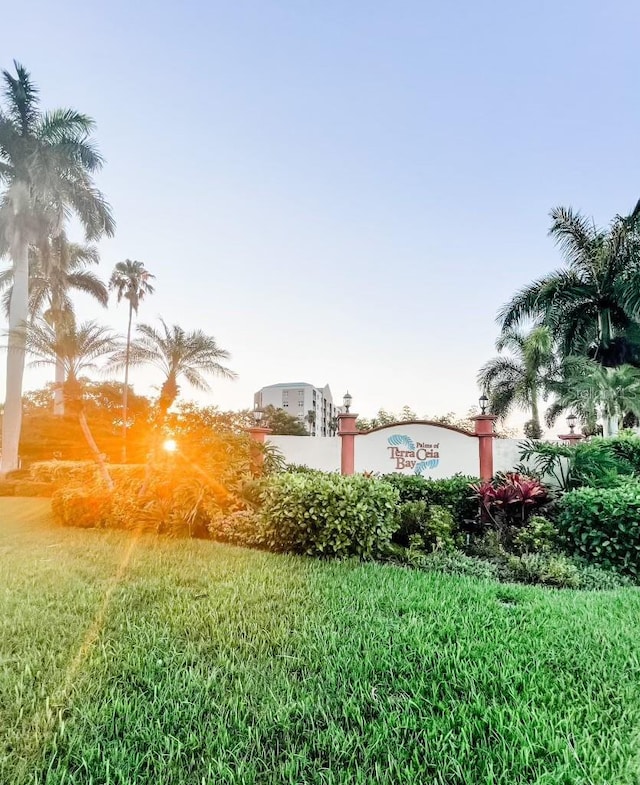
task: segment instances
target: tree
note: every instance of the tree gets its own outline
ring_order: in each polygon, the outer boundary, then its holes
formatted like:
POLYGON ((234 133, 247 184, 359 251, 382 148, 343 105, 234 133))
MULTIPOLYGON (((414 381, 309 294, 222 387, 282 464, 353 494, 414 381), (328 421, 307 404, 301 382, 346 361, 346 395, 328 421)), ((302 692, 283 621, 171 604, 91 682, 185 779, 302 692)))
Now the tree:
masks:
POLYGON ((569 410, 577 415, 584 424, 589 432, 595 432, 596 420, 599 415, 603 417, 605 435, 613 435, 617 433, 625 416, 631 414, 640 418, 640 370, 626 364, 613 369, 605 368, 593 361, 583 358, 569 358, 560 379, 551 385, 551 389, 556 395, 556 399, 547 412, 547 421, 550 427, 563 412, 569 410))
POLYGON ((316 414, 315 410, 309 410, 305 418, 309 426, 309 430, 308 431, 310 435, 315 435, 316 414))
MULTIPOLYGON (((23 397, 23 420, 20 444, 20 456, 23 464, 55 458, 78 461, 93 459, 93 454, 86 443, 76 415, 67 413, 61 416, 53 414, 55 384, 51 383, 44 388, 26 393, 23 397)), ((91 431, 95 441, 110 462, 118 462, 120 454, 121 444, 122 383, 113 381, 90 381, 82 378, 84 393, 83 401, 86 418, 91 425, 91 431)), ((129 435, 129 456, 136 462, 144 464, 148 450, 151 408, 151 400, 130 390, 129 401, 129 415, 132 422, 129 435)))
POLYGON ((481 369, 478 375, 478 384, 489 399, 489 410, 503 422, 516 407, 531 411, 531 418, 525 427, 527 434, 533 438, 539 438, 542 434, 539 406, 540 397, 546 393, 546 380, 554 365, 553 343, 550 330, 544 326, 533 328, 527 335, 520 330, 513 329, 505 330, 496 343, 496 348, 500 353, 508 350, 509 354, 496 357, 486 363, 481 369))
POLYGON ((585 217, 569 208, 559 207, 551 211, 552 224, 550 232, 568 265, 524 287, 502 309, 499 316, 503 331, 507 333, 527 322, 548 327, 563 356, 574 354, 588 356, 607 368, 640 361, 640 329, 637 324, 640 313, 640 290, 636 283, 640 268, 640 237, 638 231, 639 203, 629 217, 617 216, 606 231, 599 229, 585 217))
MULTIPOLYGON (((29 304, 29 319, 42 314, 47 322, 60 332, 64 329, 68 320, 73 318, 73 304, 70 297, 70 291, 81 291, 91 296, 105 308, 108 302, 108 293, 103 281, 86 267, 99 262, 97 247, 87 244, 70 243, 63 231, 56 238, 47 238, 38 246, 32 246, 29 251, 29 277, 30 281, 29 304)), ((61 360, 56 364, 55 380, 58 385, 55 389, 54 414, 60 416, 64 414, 64 409, 61 384, 65 378, 61 360)), ((13 269, 10 267, 0 273, 0 291, 5 290, 5 309, 8 314, 12 291, 13 269)))
POLYGON ((102 167, 102 159, 89 136, 95 124, 89 117, 68 108, 43 113, 40 109, 37 90, 28 72, 18 63, 14 63, 16 75, 2 71, 5 105, 0 110, 0 185, 5 186, 0 198, 0 257, 8 253, 12 263, 13 285, 9 311, 9 335, 5 411, 3 422, 3 447, 0 466, 0 474, 17 468, 22 409, 21 402, 25 355, 25 331, 20 329, 28 317, 29 283, 28 253, 30 245, 42 243, 47 237, 59 234, 69 213, 75 214, 83 226, 87 241, 95 240, 104 234, 113 235, 115 225, 109 205, 93 183, 92 175, 102 167))
POLYGON ((137 316, 140 303, 145 296, 153 294, 154 288, 149 282, 156 277, 148 271, 142 262, 127 259, 116 264, 109 282, 109 288, 116 291, 118 304, 123 298, 129 300, 125 363, 124 364, 125 373, 122 404, 122 459, 125 463, 127 458, 128 396, 131 335, 132 319, 134 312, 137 316))
POLYGON ((120 343, 117 337, 110 329, 103 327, 92 321, 76 325, 75 320, 71 320, 64 331, 60 334, 43 319, 38 319, 25 327, 25 342, 27 351, 36 358, 29 364, 37 366, 54 365, 62 359, 64 371, 64 379, 62 386, 65 405, 70 414, 76 414, 83 434, 100 470, 102 478, 109 489, 113 490, 113 484, 106 465, 105 458, 96 443, 87 421, 85 406, 86 386, 84 373, 95 371, 97 367, 96 360, 110 356, 119 349, 120 343))
POLYGON ((402 407, 401 412, 399 416, 399 421, 413 421, 418 419, 418 414, 407 405, 402 407))
POLYGON ((289 414, 282 409, 278 409, 270 404, 263 409, 263 419, 262 423, 265 427, 270 429, 274 435, 284 435, 307 436, 308 432, 302 422, 294 416, 289 414))

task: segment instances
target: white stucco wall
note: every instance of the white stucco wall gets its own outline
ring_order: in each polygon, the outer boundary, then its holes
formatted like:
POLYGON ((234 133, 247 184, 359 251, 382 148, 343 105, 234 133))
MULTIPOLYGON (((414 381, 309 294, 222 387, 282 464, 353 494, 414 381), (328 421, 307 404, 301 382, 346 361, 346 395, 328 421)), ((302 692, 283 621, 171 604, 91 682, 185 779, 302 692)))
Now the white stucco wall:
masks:
POLYGON ((425 477, 444 478, 459 473, 477 476, 479 472, 478 438, 451 429, 432 425, 414 423, 396 425, 357 436, 355 443, 355 472, 368 471, 386 473, 396 472, 410 475, 419 474, 425 477))
POLYGON ((308 436, 290 436, 272 435, 267 437, 267 442, 278 448, 283 455, 286 463, 304 465, 310 468, 325 471, 340 471, 341 439, 337 437, 312 438, 308 436))
POLYGON ((523 440, 521 439, 494 439, 494 473, 512 471, 516 465, 522 462, 520 458, 520 446, 523 440))

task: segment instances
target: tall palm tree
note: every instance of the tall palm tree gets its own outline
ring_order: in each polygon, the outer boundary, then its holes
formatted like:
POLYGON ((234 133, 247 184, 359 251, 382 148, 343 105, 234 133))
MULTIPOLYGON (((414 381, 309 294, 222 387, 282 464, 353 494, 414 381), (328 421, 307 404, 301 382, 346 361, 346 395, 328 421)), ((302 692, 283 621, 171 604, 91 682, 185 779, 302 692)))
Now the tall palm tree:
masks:
POLYGON ((515 408, 529 410, 532 418, 524 425, 527 436, 538 438, 542 435, 539 406, 540 398, 545 395, 546 379, 554 364, 553 342, 549 328, 542 326, 534 327, 528 334, 516 329, 506 330, 496 341, 496 349, 500 352, 508 352, 489 361, 482 367, 478 375, 478 384, 489 398, 490 410, 503 421, 515 408))
POLYGON ((611 369, 604 368, 595 362, 584 358, 570 358, 565 365, 563 376, 549 387, 556 395, 556 399, 547 412, 547 422, 551 426, 563 411, 572 410, 593 431, 598 415, 603 417, 605 435, 613 435, 618 432, 625 415, 630 414, 640 417, 640 370, 629 365, 624 365, 611 369))
POLYGON ((92 321, 77 325, 73 317, 68 320, 65 331, 59 332, 43 318, 39 318, 23 328, 24 337, 27 351, 36 358, 29 364, 36 366, 55 365, 61 361, 64 371, 62 386, 63 395, 68 412, 77 416, 84 436, 99 468, 102 477, 109 490, 114 488, 105 460, 94 439, 87 421, 84 405, 84 392, 83 374, 97 370, 97 360, 108 357, 121 348, 120 340, 110 329, 103 327, 92 321))
POLYGON ((566 268, 555 271, 523 288, 502 309, 499 315, 503 330, 508 331, 531 321, 548 326, 563 355, 580 354, 589 356, 604 366, 613 367, 629 362, 636 364, 640 361, 640 287, 636 284, 640 273, 640 235, 638 229, 639 204, 629 217, 616 216, 607 230, 600 230, 588 219, 570 208, 558 207, 551 211, 552 224, 549 232, 556 242, 567 264, 566 268))
POLYGON ((43 113, 40 108, 37 89, 27 71, 15 62, 15 76, 7 71, 2 71, 1 80, 4 84, 4 107, 0 108, 0 186, 5 188, 0 194, 0 257, 8 253, 13 267, 13 287, 10 304, 6 392, 0 474, 17 468, 22 407, 21 402, 25 355, 25 332, 19 329, 27 320, 29 296, 28 246, 43 242, 44 238, 59 235, 69 214, 75 214, 82 224, 88 241, 97 239, 104 234, 113 235, 115 224, 109 206, 91 178, 102 167, 102 159, 89 136, 95 124, 89 117, 70 109, 61 109, 43 113))
POLYGON ((129 306, 125 364, 124 362, 125 375, 123 391, 122 412, 123 443, 122 452, 122 461, 126 462, 127 457, 126 448, 128 417, 128 404, 129 374, 132 320, 134 312, 137 316, 140 303, 145 296, 153 294, 154 288, 149 281, 155 278, 145 267, 143 262, 126 259, 124 262, 119 262, 115 266, 109 282, 109 288, 116 291, 118 304, 123 298, 128 300, 129 306))
MULTIPOLYGON (((29 318, 33 319, 40 314, 60 333, 75 313, 69 292, 76 291, 87 293, 105 308, 109 302, 107 288, 100 278, 86 268, 99 262, 99 253, 94 245, 70 243, 62 231, 56 238, 48 238, 38 246, 32 246, 29 251, 29 277, 30 281, 29 304, 29 318)), ((54 415, 64 415, 64 404, 61 386, 64 376, 62 361, 56 364, 55 375, 56 387, 54 393, 54 415)), ((8 315, 13 283, 13 269, 9 267, 0 273, 0 291, 4 291, 4 306, 8 315)))

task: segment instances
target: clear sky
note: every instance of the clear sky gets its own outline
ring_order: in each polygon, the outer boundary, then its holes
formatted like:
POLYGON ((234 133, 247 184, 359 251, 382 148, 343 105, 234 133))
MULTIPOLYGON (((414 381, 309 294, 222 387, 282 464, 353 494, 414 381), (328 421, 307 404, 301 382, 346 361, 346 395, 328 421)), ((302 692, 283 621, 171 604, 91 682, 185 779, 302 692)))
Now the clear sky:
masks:
MULTIPOLYGON (((2 68, 16 58, 31 70, 46 108, 70 105, 95 117, 99 145, 108 162, 98 181, 116 211, 117 237, 101 244, 103 277, 124 257, 142 260, 157 276, 157 294, 141 307, 141 320, 164 319, 211 333, 232 353, 238 382, 215 381, 213 394, 198 399, 227 408, 250 407, 254 390, 273 382, 300 381, 330 385, 337 398, 349 387, 356 411, 369 416, 382 406, 395 411, 407 403, 420 414, 463 413, 477 401, 476 370, 493 352, 496 311, 515 289, 557 266, 560 258, 547 236, 549 209, 559 203, 580 208, 601 223, 631 209, 640 195, 639 3, 629 0, 558 0, 437 3, 426 0, 302 0, 110 2, 20 0, 3 7, 2 68)), ((79 312, 125 329, 125 306, 105 312, 82 301, 79 312)), ((160 380, 150 372, 135 372, 136 390, 145 392, 160 380)), ((43 377, 30 372, 26 387, 36 387, 43 377)))

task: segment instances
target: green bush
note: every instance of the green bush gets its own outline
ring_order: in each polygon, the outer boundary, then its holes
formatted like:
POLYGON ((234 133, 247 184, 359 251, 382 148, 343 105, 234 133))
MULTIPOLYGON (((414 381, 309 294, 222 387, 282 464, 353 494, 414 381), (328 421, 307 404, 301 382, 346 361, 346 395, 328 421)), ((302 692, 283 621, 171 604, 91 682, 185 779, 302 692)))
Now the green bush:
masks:
POLYGON ((580 588, 588 591, 601 590, 614 590, 619 588, 633 585, 633 583, 628 577, 624 576, 613 570, 602 568, 579 559, 572 560, 578 569, 580 580, 580 588))
POLYGON ((530 553, 539 553, 550 552, 557 543, 558 533, 554 525, 546 518, 542 516, 532 516, 528 521, 524 528, 518 531, 514 538, 514 546, 517 552, 521 554, 530 553))
POLYGON ((47 497, 52 495, 52 484, 47 482, 27 481, 15 481, 14 496, 29 497, 47 497))
POLYGON ((631 481, 617 487, 608 489, 582 488, 566 493, 559 505, 558 527, 559 533, 567 550, 582 557, 595 564, 616 569, 637 579, 640 575, 640 483, 631 481))
MULTIPOLYGON (((97 463, 90 461, 68 461, 52 460, 33 463, 30 468, 30 478, 35 482, 53 483, 57 487, 64 487, 72 485, 90 484, 99 478, 97 463)), ((107 464, 109 472, 115 483, 122 479, 127 479, 131 478, 142 479, 145 471, 145 465, 139 464, 107 464)))
POLYGON ((410 566, 425 571, 432 571, 452 575, 488 580, 499 580, 499 570, 497 565, 490 561, 469 556, 457 550, 451 551, 438 551, 428 554, 413 552, 407 552, 404 562, 410 566))
POLYGON ((400 505, 397 512, 399 526, 392 536, 393 541, 406 547, 410 546, 429 551, 440 549, 450 549, 454 547, 453 533, 455 526, 451 512, 446 508, 436 505, 430 507, 423 501, 412 501, 400 505))
POLYGON ((14 481, 5 480, 0 482, 0 497, 15 496, 15 488, 17 483, 14 481))
POLYGON ((479 506, 470 489, 470 485, 480 482, 478 478, 456 475, 449 478, 435 480, 413 475, 394 474, 383 475, 382 479, 391 484, 398 491, 401 504, 418 501, 424 501, 427 506, 437 505, 448 509, 453 516, 455 522, 459 527, 463 522, 474 520, 478 517, 479 506))
POLYGON ((96 488, 86 488, 76 487, 56 490, 52 496, 52 511, 55 519, 63 525, 85 528, 99 527, 108 525, 108 518, 110 510, 111 496, 96 488))
POLYGON ((371 557, 378 554, 390 538, 396 524, 395 511, 399 494, 387 483, 380 480, 358 476, 347 477, 338 475, 310 476, 303 474, 284 474, 273 478, 268 482, 262 495, 261 521, 263 542, 270 549, 317 556, 348 556, 371 557))
POLYGON ((501 569, 501 579, 506 580, 511 580, 522 583, 538 584, 560 588, 580 588, 580 575, 577 567, 565 556, 561 554, 545 553, 525 554, 521 556, 510 556, 501 569))

